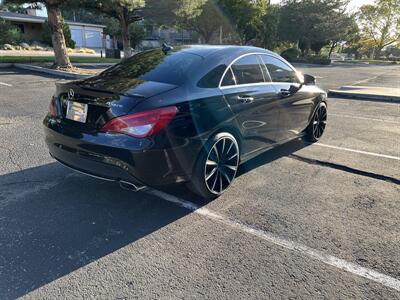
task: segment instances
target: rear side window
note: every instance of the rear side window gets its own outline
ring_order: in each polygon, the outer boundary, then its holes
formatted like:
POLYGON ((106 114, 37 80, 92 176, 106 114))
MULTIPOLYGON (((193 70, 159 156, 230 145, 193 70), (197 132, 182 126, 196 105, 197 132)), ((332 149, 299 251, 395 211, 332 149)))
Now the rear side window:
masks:
POLYGON ((222 81, 221 86, 225 86, 236 85, 236 81, 231 68, 229 68, 226 73, 222 81))
POLYGON ((234 75, 236 79, 237 84, 242 84, 257 83, 264 82, 264 79, 261 67, 257 58, 255 55, 248 55, 236 61, 231 67, 234 75))
POLYGON ((295 83, 299 83, 299 81, 296 72, 288 65, 282 61, 278 59, 271 56, 265 55, 260 55, 262 60, 266 67, 268 71, 273 82, 282 82, 295 83))
POLYGON ((203 77, 202 77, 198 83, 198 86, 204 88, 213 88, 218 87, 219 84, 222 76, 225 71, 227 67, 225 64, 216 67, 210 71, 203 77))
POLYGON ((196 69, 196 66, 200 65, 202 60, 200 56, 194 54, 177 51, 172 51, 165 55, 162 50, 156 49, 139 53, 107 70, 101 73, 102 77, 111 79, 116 78, 123 78, 129 80, 135 80, 153 81, 177 85, 183 84, 189 77, 191 72, 196 69))

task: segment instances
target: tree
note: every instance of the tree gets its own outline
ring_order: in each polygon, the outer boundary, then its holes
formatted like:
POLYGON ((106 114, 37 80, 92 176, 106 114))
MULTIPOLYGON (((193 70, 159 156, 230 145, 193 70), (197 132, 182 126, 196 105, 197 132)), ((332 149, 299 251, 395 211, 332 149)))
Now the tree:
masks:
POLYGON ((131 46, 132 48, 136 48, 143 39, 145 35, 144 27, 135 23, 133 23, 129 25, 129 34, 131 46))
POLYGON ((227 26, 218 8, 216 1, 212 0, 202 0, 196 1, 184 0, 180 0, 178 9, 175 10, 175 14, 177 15, 177 24, 178 26, 190 31, 193 31, 199 34, 205 43, 209 43, 216 32, 221 28, 227 26))
POLYGON ((70 0, 38 0, 34 1, 18 0, 6 0, 5 3, 8 4, 17 4, 30 3, 34 5, 38 3, 41 3, 45 5, 47 10, 48 16, 48 22, 51 33, 52 38, 52 42, 55 56, 55 61, 53 65, 54 68, 71 68, 72 66, 69 58, 67 54, 67 49, 65 41, 62 18, 60 10, 61 5, 67 4, 70 0))
POLYGON ((279 34, 278 30, 280 15, 280 10, 279 5, 268 5, 266 13, 262 18, 262 24, 261 31, 259 35, 260 46, 269 49, 273 49, 277 47, 279 43, 279 34))
POLYGON ((350 22, 348 20, 349 16, 344 13, 348 0, 335 0, 331 1, 327 0, 287 0, 281 9, 281 13, 279 25, 279 35, 282 40, 298 43, 303 55, 307 55, 310 49, 318 54, 323 47, 333 41, 339 42, 345 36, 344 32, 348 32, 350 22))
POLYGON ((89 9, 85 7, 82 7, 81 2, 74 2, 73 5, 66 6, 61 9, 64 19, 73 21, 86 23, 95 24, 105 25, 104 33, 108 34, 112 36, 120 35, 120 28, 118 20, 101 13, 98 11, 93 9, 89 9))
MULTIPOLYGON (((47 21, 46 20, 42 26, 42 40, 44 43, 53 47, 53 45, 50 28, 47 21)), ((63 22, 62 20, 63 24, 63 31, 65 39, 66 46, 69 48, 75 48, 75 41, 72 40, 71 33, 68 25, 63 22)))
POLYGON ((398 45, 392 45, 387 47, 384 51, 384 53, 387 58, 391 58, 393 57, 400 58, 400 44, 398 45))
POLYGON ((177 17, 175 12, 178 10, 181 3, 180 0, 145 0, 145 6, 142 10, 141 13, 145 20, 148 22, 160 25, 169 26, 175 26, 177 23, 177 17))
POLYGON ((10 22, 3 19, 0 19, 0 45, 5 44, 16 44, 21 40, 21 36, 20 31, 17 27, 11 24, 10 22))
POLYGON ((400 41, 400 0, 379 0, 373 5, 365 5, 361 7, 358 15, 358 19, 361 29, 361 34, 367 39, 373 40, 375 45, 374 57, 377 59, 380 55, 383 48, 400 41))
POLYGON ((16 13, 26 14, 27 8, 19 4, 3 3, 0 0, 0 11, 3 10, 16 13))
POLYGON ((340 14, 336 20, 336 24, 335 29, 329 34, 330 42, 329 58, 331 57, 332 53, 337 46, 342 42, 351 42, 358 37, 359 29, 354 15, 340 14))
POLYGON ((218 1, 214 0, 166 0, 162 1, 158 0, 146 0, 146 5, 143 11, 143 15, 145 20, 154 24, 184 29, 198 33, 205 43, 209 43, 215 32, 225 25, 226 27, 226 23, 218 8, 218 1))
POLYGON ((145 4, 144 0, 95 0, 91 1, 89 0, 85 5, 89 8, 96 9, 105 14, 111 17, 116 18, 119 22, 123 44, 124 57, 127 58, 131 56, 132 54, 129 36, 129 30, 128 26, 132 23, 141 19, 141 18, 138 14, 138 10, 143 7, 145 4))
POLYGON ((262 25, 262 18, 265 14, 266 10, 266 1, 260 0, 251 1, 245 0, 218 0, 218 6, 219 8, 232 26, 232 30, 238 34, 241 44, 245 44, 253 39, 257 39, 261 29, 262 25))

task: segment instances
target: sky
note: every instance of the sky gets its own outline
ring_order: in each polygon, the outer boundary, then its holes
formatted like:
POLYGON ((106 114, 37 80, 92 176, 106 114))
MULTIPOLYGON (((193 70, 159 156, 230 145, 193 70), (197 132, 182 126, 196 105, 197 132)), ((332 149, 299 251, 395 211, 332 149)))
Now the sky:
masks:
MULTIPOLYGON (((349 10, 352 11, 356 10, 356 9, 365 4, 373 4, 374 2, 374 0, 351 0, 349 6, 349 10)), ((282 1, 280 0, 273 0, 270 2, 275 3, 279 3, 282 1)))

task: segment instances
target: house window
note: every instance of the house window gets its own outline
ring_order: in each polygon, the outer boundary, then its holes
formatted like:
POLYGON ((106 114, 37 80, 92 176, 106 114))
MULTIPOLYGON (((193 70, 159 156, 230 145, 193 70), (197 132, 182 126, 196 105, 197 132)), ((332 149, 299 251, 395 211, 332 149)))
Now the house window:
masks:
POLYGON ((24 34, 25 32, 25 28, 23 24, 17 24, 15 25, 19 28, 20 32, 24 34))

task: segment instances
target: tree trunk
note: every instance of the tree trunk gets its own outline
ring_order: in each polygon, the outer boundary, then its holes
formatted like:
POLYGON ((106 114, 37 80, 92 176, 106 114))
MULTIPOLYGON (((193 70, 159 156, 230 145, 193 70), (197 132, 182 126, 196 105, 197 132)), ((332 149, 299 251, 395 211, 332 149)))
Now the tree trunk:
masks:
POLYGON ((204 40, 205 44, 209 44, 213 36, 214 32, 214 31, 210 32, 205 32, 201 34, 204 40))
POLYGON ((52 5, 46 5, 47 10, 48 14, 48 22, 51 33, 53 46, 55 57, 55 61, 53 67, 58 68, 71 68, 72 66, 69 58, 67 53, 67 49, 64 36, 63 29, 62 19, 60 10, 58 6, 52 5))
POLYGON ((335 41, 333 41, 329 52, 328 57, 331 58, 332 53, 336 46, 337 46, 337 42, 335 41))
POLYGON ((132 56, 132 53, 130 43, 129 33, 127 19, 127 14, 124 13, 124 11, 121 11, 118 16, 120 24, 121 29, 121 33, 123 44, 123 46, 124 58, 128 58, 132 56))
POLYGON ((374 51, 374 55, 373 55, 376 60, 380 59, 381 51, 382 53, 383 46, 380 46, 380 45, 376 47, 374 51))

